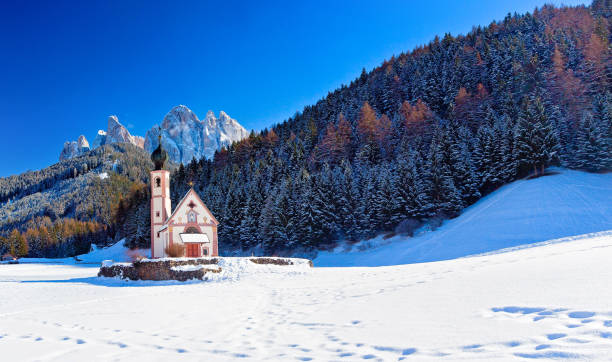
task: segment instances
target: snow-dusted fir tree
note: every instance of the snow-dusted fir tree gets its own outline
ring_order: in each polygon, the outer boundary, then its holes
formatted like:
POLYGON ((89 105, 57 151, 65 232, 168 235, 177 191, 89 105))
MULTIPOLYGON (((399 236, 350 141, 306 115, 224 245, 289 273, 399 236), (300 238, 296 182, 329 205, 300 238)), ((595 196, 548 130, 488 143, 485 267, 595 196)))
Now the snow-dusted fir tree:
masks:
POLYGON ((579 124, 575 144, 576 146, 574 155, 575 159, 574 166, 577 168, 592 171, 599 171, 609 167, 610 161, 610 149, 606 130, 603 129, 603 122, 599 119, 595 118, 590 112, 586 112, 579 124))
POLYGON ((476 176, 476 171, 472 161, 469 142, 471 141, 471 133, 467 127, 458 127, 455 137, 450 139, 450 162, 454 183, 457 187, 464 205, 470 205, 480 198, 481 195, 478 189, 478 179, 476 176))
POLYGON ((262 205, 264 205, 264 197, 261 188, 261 178, 259 173, 256 173, 246 190, 246 201, 241 211, 241 218, 239 229, 240 246, 242 250, 255 247, 259 239, 258 237, 259 219, 261 212, 262 205))
POLYGON ((358 238, 367 238, 373 236, 376 232, 373 221, 374 217, 374 209, 376 194, 376 185, 377 183, 375 173, 372 169, 367 168, 362 170, 360 195, 361 193, 361 199, 357 209, 358 221, 356 232, 358 238))
POLYGON ((443 148, 443 142, 438 134, 435 133, 431 143, 427 160, 427 166, 428 192, 431 196, 436 209, 439 212, 452 216, 456 215, 462 207, 462 201, 459 192, 455 186, 451 172, 448 166, 444 161, 443 148))
POLYGON ((344 160, 341 165, 341 169, 342 171, 340 179, 338 180, 339 188, 339 202, 338 215, 341 222, 341 230, 345 239, 352 240, 356 240, 357 236, 357 216, 356 212, 360 199, 357 183, 353 175, 352 167, 348 161, 344 160))
POLYGON ((313 197, 312 202, 317 222, 321 225, 322 238, 317 242, 322 243, 329 242, 336 235, 332 235, 338 230, 338 196, 330 167, 325 163, 323 168, 317 176, 313 180, 313 197))
POLYGON ((557 135, 547 115, 543 105, 539 97, 528 101, 526 108, 520 117, 515 128, 514 149, 514 158, 516 163, 519 176, 524 176, 531 172, 536 175, 542 173, 544 168, 558 160, 558 153, 560 148, 557 135))
POLYGON ((373 221, 377 230, 392 230, 395 225, 392 217, 394 212, 393 189, 389 167, 386 163, 377 167, 378 171, 377 184, 374 197, 373 214, 373 221))

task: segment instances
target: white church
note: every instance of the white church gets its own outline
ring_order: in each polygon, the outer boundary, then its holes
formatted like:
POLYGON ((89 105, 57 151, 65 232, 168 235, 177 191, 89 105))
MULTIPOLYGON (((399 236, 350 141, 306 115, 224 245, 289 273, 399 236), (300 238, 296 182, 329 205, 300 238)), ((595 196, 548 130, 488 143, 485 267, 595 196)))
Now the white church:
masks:
POLYGON ((218 247, 217 232, 218 222, 192 187, 179 203, 175 210, 171 213, 170 184, 170 171, 163 170, 163 166, 168 157, 167 153, 162 147, 160 138, 158 148, 152 153, 151 158, 155 165, 155 170, 151 171, 151 258, 157 258, 168 257, 166 250, 177 243, 185 246, 185 257, 218 256, 218 247))

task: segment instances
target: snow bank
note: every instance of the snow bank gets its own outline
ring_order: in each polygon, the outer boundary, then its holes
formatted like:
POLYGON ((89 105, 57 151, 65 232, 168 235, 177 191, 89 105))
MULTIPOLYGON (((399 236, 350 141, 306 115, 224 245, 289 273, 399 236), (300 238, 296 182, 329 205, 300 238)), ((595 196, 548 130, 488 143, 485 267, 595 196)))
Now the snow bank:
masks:
POLYGON ((459 217, 445 222, 439 229, 413 237, 396 237, 386 240, 379 238, 363 242, 347 251, 340 248, 331 252, 321 252, 314 261, 316 266, 375 266, 392 265, 452 259, 469 255, 484 253, 525 244, 608 230, 612 229, 612 173, 604 174, 595 174, 569 170, 554 170, 560 173, 531 180, 520 180, 499 189, 465 210, 459 217), (367 250, 368 242, 373 248, 367 250))
POLYGON ((150 249, 139 249, 131 250, 124 246, 124 240, 121 240, 111 246, 104 248, 99 248, 93 245, 93 250, 87 254, 79 255, 78 258, 84 262, 91 263, 99 263, 105 260, 112 260, 118 262, 127 262, 131 261, 132 256, 140 255, 143 256, 148 257, 150 253, 150 249))
POLYGON ((230 257, 226 258, 220 258, 218 265, 221 267, 222 271, 209 277, 209 281, 214 281, 218 282, 225 281, 237 281, 246 277, 254 277, 259 278, 266 275, 270 277, 281 276, 281 277, 301 275, 311 272, 310 261, 306 259, 292 258, 286 258, 294 263, 290 265, 258 264, 250 260, 254 258, 242 257, 230 257))
POLYGON ((99 264, 106 260, 110 260, 114 262, 128 262, 132 261, 132 257, 139 255, 146 257, 150 255, 150 249, 139 249, 131 250, 124 246, 124 241, 123 239, 110 246, 100 248, 95 245, 92 245, 92 251, 86 254, 77 255, 76 259, 72 257, 55 259, 49 258, 23 258, 19 259, 19 263, 41 263, 64 264, 77 264, 81 263, 86 264, 99 264))
POLYGON ((207 269, 211 269, 218 270, 221 268, 217 265, 181 265, 179 266, 174 266, 170 268, 171 270, 176 271, 193 271, 202 269, 206 268, 207 269))

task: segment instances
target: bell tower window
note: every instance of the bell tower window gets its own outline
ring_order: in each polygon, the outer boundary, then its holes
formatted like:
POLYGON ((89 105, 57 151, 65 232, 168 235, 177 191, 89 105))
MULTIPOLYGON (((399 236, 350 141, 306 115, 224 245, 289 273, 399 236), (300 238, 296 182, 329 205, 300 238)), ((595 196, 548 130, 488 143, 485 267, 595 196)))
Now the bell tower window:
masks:
POLYGON ((155 186, 157 187, 161 187, 161 179, 158 177, 156 177, 155 180, 155 186))

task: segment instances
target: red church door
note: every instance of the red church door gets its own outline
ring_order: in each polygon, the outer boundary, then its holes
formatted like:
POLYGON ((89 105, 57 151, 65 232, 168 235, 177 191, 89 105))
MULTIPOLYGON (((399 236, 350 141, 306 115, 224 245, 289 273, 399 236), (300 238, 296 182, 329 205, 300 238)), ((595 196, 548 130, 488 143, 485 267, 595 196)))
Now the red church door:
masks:
POLYGON ((186 251, 187 257, 200 257, 200 249, 199 244, 195 243, 187 243, 186 246, 186 251))

